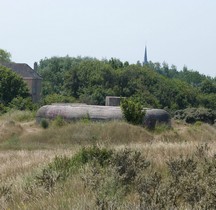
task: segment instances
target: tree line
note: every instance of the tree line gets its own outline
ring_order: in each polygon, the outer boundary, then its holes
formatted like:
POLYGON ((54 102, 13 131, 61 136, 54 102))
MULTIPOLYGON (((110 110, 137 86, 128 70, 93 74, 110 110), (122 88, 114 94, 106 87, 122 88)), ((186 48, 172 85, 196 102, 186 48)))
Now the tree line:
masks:
MULTIPOLYGON (((135 64, 129 64, 129 62, 123 62, 116 58, 97 60, 99 59, 88 57, 72 57, 67 56, 63 57, 53 57, 40 60, 37 71, 43 77, 42 88, 42 99, 38 106, 55 102, 80 102, 89 104, 104 105, 106 96, 117 96, 130 98, 146 107, 157 108, 166 108, 172 110, 184 109, 188 107, 203 107, 216 109, 216 79, 203 75, 198 72, 187 69, 185 66, 182 71, 178 71, 174 65, 170 67, 165 63, 162 64, 150 62, 143 66, 139 61, 135 64)), ((1 106, 10 106, 14 107, 18 106, 23 109, 30 106, 28 91, 19 76, 2 66, 0 68, 0 100, 1 106), (27 102, 22 98, 28 98, 27 102)), ((0 60, 10 61, 10 53, 1 53, 0 60)))
POLYGON ((126 97, 131 97, 135 100, 137 100, 147 107, 160 108, 168 108, 173 110, 182 109, 189 107, 203 107, 215 109, 216 107, 216 79, 209 77, 192 70, 188 70, 185 66, 182 71, 178 71, 173 65, 170 69, 166 63, 161 64, 149 62, 149 64, 143 66, 139 63, 130 65, 129 62, 123 62, 115 58, 99 60, 95 58, 85 57, 67 57, 55 57, 42 59, 39 64, 38 72, 43 78, 43 97, 54 94, 58 94, 73 97, 75 100, 89 104, 105 105, 105 96, 112 95, 126 97))

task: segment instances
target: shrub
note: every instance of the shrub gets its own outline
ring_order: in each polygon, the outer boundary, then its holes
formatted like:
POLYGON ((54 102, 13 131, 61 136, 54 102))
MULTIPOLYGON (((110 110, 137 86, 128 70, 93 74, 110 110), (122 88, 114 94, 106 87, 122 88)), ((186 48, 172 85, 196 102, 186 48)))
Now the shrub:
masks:
POLYGON ((40 125, 41 123, 41 126, 42 128, 47 129, 49 127, 49 123, 46 119, 42 119, 40 125))
POLYGON ((10 102, 9 107, 13 109, 19 110, 23 111, 21 110, 35 110, 37 109, 37 105, 35 104, 33 104, 32 99, 30 97, 26 98, 19 97, 15 98, 10 102))
POLYGON ((7 112, 7 108, 1 103, 0 104, 0 115, 6 113, 7 112))
POLYGON ((139 174, 140 172, 149 167, 150 163, 150 162, 146 160, 144 156, 142 156, 140 152, 136 151, 134 151, 127 149, 123 149, 125 150, 114 153, 113 157, 111 161, 111 164, 115 169, 118 175, 117 179, 123 185, 128 186, 128 187, 135 182, 136 178, 139 174))
POLYGON ((200 126, 202 125, 202 122, 200 121, 196 121, 194 125, 199 127, 200 126))
POLYGON ((87 147, 82 148, 80 152, 73 158, 77 160, 76 161, 80 162, 80 164, 85 164, 94 160, 95 161, 96 161, 102 166, 106 165, 108 161, 109 161, 112 156, 113 152, 112 150, 109 150, 105 148, 100 148, 96 146, 92 146, 94 147, 87 147))
POLYGON ((80 119, 80 121, 87 124, 91 122, 91 120, 88 112, 85 117, 84 115, 84 117, 80 119))
MULTIPOLYGON (((127 149, 117 151, 104 148, 95 147, 89 147, 83 148, 76 154, 72 157, 57 157, 38 175, 33 179, 37 183, 31 186, 41 187, 52 193, 54 189, 63 190, 66 185, 71 188, 70 176, 75 175, 76 179, 80 174, 84 185, 79 183, 79 185, 90 198, 94 203, 94 205, 91 201, 92 209, 154 209, 158 210, 173 209, 216 209, 215 191, 216 187, 216 155, 210 157, 208 145, 197 146, 197 150, 190 156, 183 157, 183 156, 173 158, 167 161, 163 168, 156 168, 154 164, 149 162, 140 152, 127 149), (63 184, 58 186, 59 182, 63 184)), ((77 178, 75 181, 77 184, 77 178)))
POLYGON ((194 124, 197 121, 213 124, 214 124, 214 120, 216 119, 216 111, 211 109, 201 108, 186 108, 188 109, 180 110, 176 111, 175 114, 174 118, 177 119, 185 120, 185 122, 194 124))
POLYGON ((138 102, 134 102, 133 100, 129 99, 124 99, 121 104, 121 108, 123 113, 123 115, 126 120, 127 121, 135 125, 143 124, 142 123, 143 119, 145 115, 145 111, 143 110, 143 106, 138 102))
POLYGON ((63 118, 62 116, 58 116, 52 121, 52 125, 59 127, 63 126, 67 123, 66 122, 63 118))
POLYGON ((61 181, 65 181, 68 177, 77 172, 79 168, 88 163, 94 162, 95 161, 102 167, 106 165, 111 157, 113 151, 109 150, 105 149, 106 148, 100 149, 99 147, 93 146, 95 147, 83 148, 74 156, 72 157, 61 156, 59 157, 55 157, 54 161, 50 163, 47 167, 43 169, 41 174, 40 174, 35 177, 36 181, 36 185, 44 187, 46 191, 52 191, 56 184, 61 181))
POLYGON ((136 181, 141 173, 147 168, 149 167, 150 163, 142 156, 140 152, 130 150, 126 149, 120 151, 107 151, 103 149, 96 148, 96 154, 94 149, 92 147, 93 151, 93 157, 98 157, 93 159, 93 160, 87 169, 82 177, 86 185, 93 193, 95 204, 99 209, 109 209, 112 205, 112 209, 117 209, 117 207, 130 192, 134 188, 136 181), (101 164, 101 159, 104 163, 104 159, 106 164, 101 164), (104 156, 104 151, 106 155, 104 156), (107 152, 109 153, 107 157, 107 152), (94 155, 99 154, 101 155, 94 155))
POLYGON ((37 182, 35 183, 39 186, 41 186, 45 188, 45 190, 46 190, 50 192, 54 187, 59 180, 60 178, 60 174, 55 171, 48 168, 43 170, 41 175, 37 176, 36 177, 37 182))
POLYGON ((6 105, 10 103, 13 99, 20 96, 24 98, 29 96, 27 85, 20 76, 13 71, 12 72, 9 68, 3 67, 5 66, 0 65, 0 102, 6 105))

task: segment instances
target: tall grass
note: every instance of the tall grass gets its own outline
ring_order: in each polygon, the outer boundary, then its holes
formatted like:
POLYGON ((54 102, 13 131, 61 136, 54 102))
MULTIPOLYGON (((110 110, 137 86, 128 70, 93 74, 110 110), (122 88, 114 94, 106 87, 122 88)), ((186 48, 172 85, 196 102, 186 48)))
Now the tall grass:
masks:
POLYGON ((72 123, 61 127, 51 126, 47 129, 33 135, 22 138, 22 141, 29 142, 37 142, 52 145, 64 145, 62 144, 72 145, 76 144, 81 145, 102 144, 104 145, 117 144, 115 145, 122 144, 129 144, 137 142, 143 143, 146 142, 150 142, 153 138, 152 134, 143 128, 131 125, 124 122, 114 122, 100 123, 94 122, 90 123, 80 122, 72 123))
MULTIPOLYGON (((157 168, 142 152, 130 149, 114 150, 116 149, 108 150, 104 148, 95 147, 85 148, 81 150, 73 156, 68 157, 64 156, 57 157, 40 171, 31 175, 28 182, 22 183, 19 190, 19 196, 16 191, 7 202, 7 207, 14 209, 18 205, 26 209, 106 209, 192 209, 216 209, 216 204, 214 194, 216 187, 215 177, 216 173, 215 168, 215 155, 209 155, 207 145, 202 145, 197 147, 193 153, 188 156, 175 158, 171 158, 163 164, 163 168, 157 168)), ((6 189, 10 185, 5 185, 6 189)), ((2 196, 7 196, 7 192, 2 196)), ((8 189, 12 192, 14 190, 8 189)))
POLYGON ((33 120, 35 119, 35 112, 31 111, 26 111, 14 110, 10 110, 10 111, 6 113, 1 116, 0 117, 0 121, 10 120, 19 122, 23 122, 33 120))
MULTIPOLYGON (((212 197, 202 194, 203 189, 207 191, 214 189, 214 171, 207 175, 205 170, 214 168, 216 149, 216 128, 207 124, 186 125, 180 122, 173 124, 173 129, 160 129, 156 132, 150 132, 139 126, 135 126, 122 122, 111 122, 103 123, 84 121, 57 126, 54 122, 46 130, 32 122, 18 120, 16 113, 10 120, 6 116, 0 117, 0 159, 1 163, 0 170, 2 185, 0 185, 0 209, 103 209, 147 209, 147 203, 150 209, 164 209, 156 204, 156 196, 176 195, 177 190, 176 185, 181 192, 177 200, 176 209, 200 209, 205 208, 210 209, 214 207, 205 206, 205 199, 212 203, 212 197), (177 184, 175 176, 176 172, 184 174, 177 184), (208 148, 202 153, 199 145, 208 143, 208 148), (146 160, 151 164, 142 169, 142 165, 146 160), (193 194, 202 206, 192 200, 193 194), (100 148, 95 150, 88 150, 88 148, 100 148), (79 167, 74 167, 74 163, 78 163, 79 167), (196 194, 196 183, 199 188, 196 194), (104 153, 104 149, 112 153, 104 153), (101 163, 106 159, 106 164, 101 163), (211 180, 211 185, 206 181, 211 180), (151 203, 147 198, 152 198, 151 203), (206 168, 205 163, 210 167, 206 168), (191 170, 196 166, 196 170, 191 170), (187 174, 182 173, 187 170, 187 174), (152 194, 153 190, 157 194, 152 194), (169 194, 164 194, 165 190, 169 194), (140 176, 142 172, 146 173, 140 176)), ((166 197, 157 197, 167 202, 166 209, 175 209, 166 197)), ((169 196, 170 201, 174 199, 169 196)))

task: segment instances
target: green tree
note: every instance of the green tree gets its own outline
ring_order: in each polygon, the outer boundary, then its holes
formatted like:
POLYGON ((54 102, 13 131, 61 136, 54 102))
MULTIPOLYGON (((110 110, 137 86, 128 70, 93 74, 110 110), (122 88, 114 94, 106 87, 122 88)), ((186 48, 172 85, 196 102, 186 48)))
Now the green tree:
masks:
POLYGON ((106 62, 97 60, 93 60, 83 60, 78 65, 72 66, 70 70, 65 75, 65 83, 64 87, 67 94, 80 99, 80 101, 85 103, 92 104, 99 104, 101 105, 105 103, 105 95, 115 94, 113 90, 115 83, 116 74, 113 68, 106 62))
POLYGON ((78 101, 90 104, 97 104, 104 105, 105 99, 106 96, 111 95, 126 97, 138 98, 142 105, 146 107, 162 108, 166 107, 174 110, 179 109, 184 109, 188 107, 194 107, 203 106, 214 107, 215 105, 214 99, 216 79, 215 79, 202 75, 195 71, 189 70, 185 66, 180 73, 174 65, 170 66, 166 63, 161 64, 149 62, 148 65, 142 66, 139 62, 135 65, 127 62, 123 63, 118 59, 112 58, 109 60, 99 60, 94 58, 84 57, 77 57, 75 58, 67 56, 65 57, 53 57, 49 59, 48 58, 40 61, 39 72, 43 78, 43 96, 54 94, 70 96, 74 97, 78 101))
POLYGON ((122 68, 124 64, 118 59, 114 58, 111 58, 109 61, 109 63, 112 67, 114 69, 122 68))
MULTIPOLYGON (((57 94, 65 94, 66 88, 65 83, 65 79, 69 80, 67 79, 71 76, 67 73, 69 72, 78 66, 81 62, 86 61, 95 60, 95 59, 87 57, 81 58, 83 57, 79 57, 73 58, 75 57, 64 56, 66 57, 58 57, 46 58, 40 61, 38 68, 38 72, 42 77, 43 78, 42 85, 42 95, 45 96, 47 95, 56 93, 57 94)), ((71 78, 72 79, 76 79, 76 71, 71 78)), ((76 94, 77 94, 75 89, 73 96, 77 97, 76 94)), ((71 83, 70 85, 75 86, 79 84, 73 84, 71 83)))
POLYGON ((20 77, 14 72, 7 68, 3 66, 0 66, 0 103, 2 103, 6 105, 14 99, 14 98, 19 97, 25 98, 29 96, 28 90, 27 86, 21 77, 20 77))
POLYGON ((11 60, 11 54, 8 52, 2 49, 0 49, 0 62, 10 62, 11 60))
POLYGON ((212 93, 216 94, 216 83, 212 83, 214 82, 210 80, 205 79, 207 80, 205 80, 201 83, 200 88, 203 93, 207 93, 208 94, 212 93))

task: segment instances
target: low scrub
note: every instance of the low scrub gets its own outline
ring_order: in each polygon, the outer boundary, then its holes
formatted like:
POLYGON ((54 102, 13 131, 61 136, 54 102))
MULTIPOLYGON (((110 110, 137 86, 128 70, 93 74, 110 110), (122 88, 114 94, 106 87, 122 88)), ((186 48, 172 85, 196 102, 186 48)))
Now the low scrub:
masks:
POLYGON ((49 126, 49 124, 48 120, 44 119, 42 119, 40 123, 41 127, 45 129, 47 129, 49 126))
POLYGON ((38 105, 33 103, 31 98, 30 97, 26 98, 18 97, 16 98, 15 98, 9 103, 9 107, 10 109, 21 110, 21 111, 26 110, 37 110, 38 106, 38 105))
MULTIPOLYGON (((216 175, 216 155, 210 156, 208 152, 209 148, 208 145, 202 145, 197 147, 196 151, 190 156, 174 158, 168 160, 162 169, 156 168, 154 164, 138 151, 129 149, 115 150, 111 150, 94 146, 81 149, 74 157, 56 157, 48 166, 43 169, 41 173, 35 176, 32 186, 35 192, 40 191, 36 189, 42 188, 49 193, 37 198, 38 207, 40 201, 51 194, 54 199, 59 196, 60 191, 67 189, 73 191, 73 186, 69 180, 76 176, 83 193, 87 195, 91 192, 91 202, 88 199, 83 202, 91 203, 90 209, 157 209, 216 209, 215 195, 216 183, 215 179, 216 175), (66 186, 70 183, 70 189, 66 186)), ((31 204, 31 198, 25 206, 30 209, 32 204, 35 206, 35 201, 31 204)), ((67 209, 73 208, 73 205, 65 203, 64 206, 67 209)), ((82 195, 76 194, 77 198, 82 195)), ((57 201, 53 200, 54 204, 57 201)), ((59 207, 55 206, 56 210, 59 207)))
POLYGON ((35 119, 35 112, 31 111, 27 111, 13 110, 13 109, 11 110, 6 113, 2 115, 0 119, 3 120, 11 120, 19 122, 25 122, 30 121, 35 119))
POLYGON ((181 120, 183 120, 188 123, 196 123, 198 121, 211 124, 214 124, 214 122, 216 118, 216 111, 211 109, 201 108, 186 108, 188 109, 180 110, 176 111, 174 117, 174 119, 181 120))

